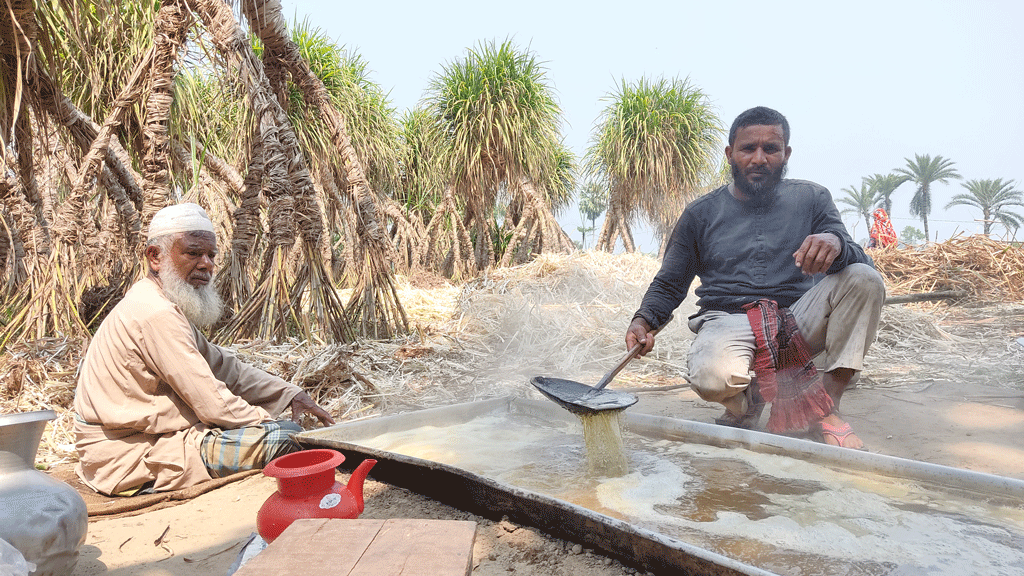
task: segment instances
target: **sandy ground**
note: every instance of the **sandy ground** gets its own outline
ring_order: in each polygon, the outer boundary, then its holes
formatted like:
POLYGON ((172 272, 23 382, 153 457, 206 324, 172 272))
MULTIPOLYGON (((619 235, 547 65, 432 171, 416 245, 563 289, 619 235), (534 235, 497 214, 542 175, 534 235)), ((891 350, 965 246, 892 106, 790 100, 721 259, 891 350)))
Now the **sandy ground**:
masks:
MULTIPOLYGON (((1024 451, 1020 443, 1020 432, 1024 427, 1024 398, 988 398, 982 385, 935 381, 920 391, 871 389, 865 385, 847 392, 842 409, 873 452, 1024 479, 1024 451)), ((256 512, 276 487, 273 480, 259 475, 211 492, 180 505, 132 517, 93 521, 74 576, 105 574, 118 575, 177 576, 225 574, 255 527, 256 512)), ((364 518, 422 518, 472 520, 478 522, 472 573, 484 576, 515 573, 530 576, 573 574, 587 576, 634 574, 637 570, 568 541, 551 538, 533 529, 497 519, 482 518, 440 504, 403 489, 373 481, 372 474, 366 485, 364 518)), ((710 422, 721 410, 697 398, 691 391, 641 394, 641 402, 630 410, 710 422)))

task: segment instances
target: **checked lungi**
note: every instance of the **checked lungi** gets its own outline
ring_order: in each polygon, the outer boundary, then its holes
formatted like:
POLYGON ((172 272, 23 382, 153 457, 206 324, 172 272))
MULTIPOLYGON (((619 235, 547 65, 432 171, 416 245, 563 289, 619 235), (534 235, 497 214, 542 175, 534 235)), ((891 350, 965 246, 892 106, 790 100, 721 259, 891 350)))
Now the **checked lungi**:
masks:
POLYGON ((202 440, 201 457, 211 477, 220 478, 242 471, 262 468, 276 457, 301 450, 301 447, 292 435, 302 431, 302 427, 288 420, 281 420, 243 428, 223 430, 211 429, 202 440))

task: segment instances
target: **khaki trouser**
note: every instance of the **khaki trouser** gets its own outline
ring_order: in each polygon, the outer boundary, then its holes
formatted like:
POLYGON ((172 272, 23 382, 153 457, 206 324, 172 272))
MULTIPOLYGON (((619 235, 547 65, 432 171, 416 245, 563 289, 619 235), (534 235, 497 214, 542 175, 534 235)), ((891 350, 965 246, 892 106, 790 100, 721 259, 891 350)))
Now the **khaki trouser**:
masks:
MULTIPOLYGON (((864 264, 852 264, 839 273, 826 276, 806 293, 790 308, 813 356, 822 355, 816 359, 817 367, 827 372, 840 368, 849 368, 858 371, 863 368, 863 358, 876 335, 881 308, 885 298, 885 288, 882 278, 872 267, 864 264)), ((730 313, 710 311, 689 320, 688 326, 696 335, 688 353, 688 365, 691 387, 702 399, 722 403, 732 413, 740 415, 747 411, 746 398, 742 393, 752 380, 751 364, 756 346, 755 338, 745 313, 730 313)))

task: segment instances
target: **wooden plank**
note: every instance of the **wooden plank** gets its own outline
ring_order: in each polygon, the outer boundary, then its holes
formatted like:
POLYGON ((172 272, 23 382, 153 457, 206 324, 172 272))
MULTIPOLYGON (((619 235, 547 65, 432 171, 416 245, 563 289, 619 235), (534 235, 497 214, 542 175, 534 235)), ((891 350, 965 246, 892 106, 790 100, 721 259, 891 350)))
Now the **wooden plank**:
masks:
POLYGON ((348 575, 352 572, 386 521, 378 519, 356 520, 301 519, 293 522, 264 550, 243 565, 233 576, 321 576, 348 575))
POLYGON ((469 521, 456 521, 393 519, 385 522, 378 535, 366 550, 357 567, 359 576, 466 576, 471 573, 473 544, 475 539, 476 523, 469 521))
POLYGON ((468 576, 472 569, 472 554, 476 528, 476 522, 414 519, 302 519, 294 522, 268 547, 241 567, 233 576, 468 576))

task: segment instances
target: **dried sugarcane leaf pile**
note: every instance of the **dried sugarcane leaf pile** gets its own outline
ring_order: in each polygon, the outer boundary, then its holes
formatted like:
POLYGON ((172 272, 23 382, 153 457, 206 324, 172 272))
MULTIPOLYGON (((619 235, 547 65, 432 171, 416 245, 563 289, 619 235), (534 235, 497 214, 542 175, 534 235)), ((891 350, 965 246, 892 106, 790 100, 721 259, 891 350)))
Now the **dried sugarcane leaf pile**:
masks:
POLYGON ((1024 332, 1024 248, 979 235, 955 237, 941 243, 930 243, 919 249, 876 249, 870 251, 877 268, 885 279, 889 296, 952 290, 965 292, 968 296, 952 306, 937 302, 884 307, 878 337, 865 359, 867 367, 861 385, 878 388, 910 387, 920 391, 939 380, 958 381, 972 380, 1000 389, 1024 389, 1024 347, 1016 341, 1024 332))
MULTIPOLYGON (((594 383, 621 358, 624 352, 624 333, 647 287, 660 265, 654 258, 640 254, 611 255, 601 251, 570 255, 544 255, 525 265, 495 270, 465 285, 459 296, 456 315, 448 330, 474 342, 488 355, 488 364, 482 368, 500 372, 513 371, 519 375, 545 374, 580 380, 589 375, 594 383)), ((665 327, 654 354, 645 360, 683 364, 690 336, 685 318, 696 311, 692 295, 676 312, 676 320, 665 327)))
POLYGON ((8 345, 0 363, 0 413, 6 414, 53 409, 58 418, 49 423, 39 448, 39 457, 36 461, 51 463, 74 458, 72 419, 71 409, 74 397, 78 363, 84 351, 84 343, 80 338, 63 337, 59 338, 44 338, 8 345))
MULTIPOLYGON (((648 256, 578 253, 568 256, 543 256, 526 265, 494 270, 461 286, 425 273, 410 278, 396 277, 396 288, 409 316, 411 334, 400 339, 380 341, 362 339, 352 343, 327 346, 295 341, 273 345, 259 341, 236 343, 235 348, 243 359, 302 386, 339 421, 507 395, 536 395, 528 379, 540 373, 594 384, 624 353, 623 332, 660 263, 648 256)), ((1010 390, 1024 389, 1024 347, 1016 343, 1024 334, 1024 304, 1004 289, 984 293, 984 307, 969 299, 952 306, 941 303, 884 306, 878 337, 868 355, 860 386, 881 390, 899 387, 922 389, 937 380, 972 379, 1010 390)), ((74 459, 69 411, 73 394, 76 368, 84 347, 82 340, 54 338, 10 346, 0 363, 0 412, 9 413, 51 408, 60 415, 45 435, 38 460, 48 463, 74 459)), ((654 387, 684 383, 686 353, 691 337, 685 318, 696 310, 692 294, 660 335, 654 353, 629 365, 610 385, 614 388, 654 387)), ((888 280, 894 264, 929 275, 929 281, 917 284, 905 273, 890 283, 890 291, 961 288, 961 284, 947 284, 935 269, 933 252, 926 250, 873 256, 888 280)), ((965 239, 941 248, 951 262, 953 252, 1007 259, 1011 251, 1000 254, 986 239, 965 239)), ((971 270, 977 287, 1000 287, 1004 278, 1020 272, 1000 269, 1000 264, 974 261, 971 270)), ((945 268, 956 277, 956 265, 945 268)))
POLYGON ((1024 248, 993 240, 983 235, 954 237, 942 243, 930 243, 920 249, 897 249, 893 247, 869 250, 876 266, 885 279, 889 294, 908 294, 951 290, 966 291, 974 300, 1001 301, 1019 301, 1024 299, 1024 248))

